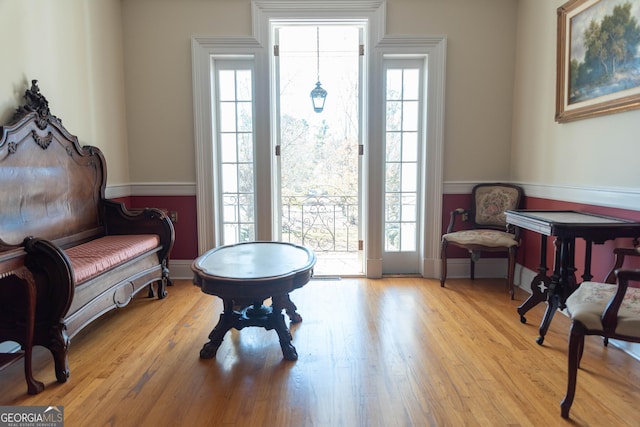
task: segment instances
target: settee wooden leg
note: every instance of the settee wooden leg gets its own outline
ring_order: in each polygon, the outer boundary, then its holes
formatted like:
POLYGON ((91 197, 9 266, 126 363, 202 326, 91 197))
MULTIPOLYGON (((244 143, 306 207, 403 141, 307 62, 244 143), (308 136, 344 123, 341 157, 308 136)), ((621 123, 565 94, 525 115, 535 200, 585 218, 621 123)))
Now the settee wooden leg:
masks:
POLYGON ((169 278, 169 269, 167 266, 167 260, 163 261, 162 274, 162 278, 157 283, 158 299, 164 299, 168 294, 167 289, 166 291, 167 286, 172 284, 169 278))
POLYGON ((166 282, 167 282, 166 278, 164 278, 157 282, 157 287, 158 299, 164 299, 168 294, 167 290, 166 289, 166 282))
POLYGON ((52 333, 50 345, 48 347, 53 356, 55 369, 56 378, 58 382, 62 383, 66 382, 70 374, 67 355, 68 354, 69 340, 64 325, 59 325, 52 333))

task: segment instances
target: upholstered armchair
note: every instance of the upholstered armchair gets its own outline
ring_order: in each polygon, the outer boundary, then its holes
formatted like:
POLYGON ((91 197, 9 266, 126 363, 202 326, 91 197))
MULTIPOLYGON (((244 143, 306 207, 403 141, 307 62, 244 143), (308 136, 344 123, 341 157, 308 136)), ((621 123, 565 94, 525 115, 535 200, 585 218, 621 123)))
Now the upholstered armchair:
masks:
POLYGON ((516 255, 520 242, 519 229, 507 230, 505 211, 519 208, 523 192, 522 188, 516 185, 499 183, 477 184, 472 190, 472 206, 466 209, 459 208, 451 212, 450 219, 446 234, 442 235, 441 246, 441 286, 444 287, 447 275, 447 250, 450 244, 468 250, 470 257, 470 278, 475 280, 475 264, 480 257, 482 252, 505 252, 508 256, 507 286, 512 300, 514 296, 514 278, 516 255), (456 231, 456 220, 459 216, 463 221, 470 221, 470 229, 456 231))
POLYGON ((604 344, 607 345, 609 339, 615 339, 633 342, 640 342, 640 288, 629 286, 629 282, 640 282, 640 269, 621 269, 626 256, 640 256, 640 248, 618 248, 614 250, 615 264, 604 283, 594 282, 584 282, 566 299, 566 309, 571 319, 568 350, 568 379, 566 395, 561 403, 561 416, 568 419, 575 394, 578 370, 584 347, 584 340, 586 335, 598 335, 604 337, 604 344))

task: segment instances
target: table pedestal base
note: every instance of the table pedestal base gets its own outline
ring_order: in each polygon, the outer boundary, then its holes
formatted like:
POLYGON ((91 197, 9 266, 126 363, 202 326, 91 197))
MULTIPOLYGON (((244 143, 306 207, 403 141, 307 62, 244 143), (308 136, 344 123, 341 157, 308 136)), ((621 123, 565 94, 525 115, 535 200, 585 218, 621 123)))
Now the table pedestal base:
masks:
POLYGON ((540 326, 540 334, 536 340, 539 345, 543 344, 545 336, 558 304, 552 307, 551 301, 559 302, 557 298, 550 298, 549 291, 551 285, 551 278, 545 275, 546 267, 540 266, 538 275, 531 281, 531 294, 523 304, 517 308, 521 323, 526 323, 527 320, 525 316, 527 312, 538 304, 547 301, 551 302, 546 309, 543 319, 540 326))
POLYGON ((217 324, 208 336, 210 341, 204 345, 200 352, 200 358, 214 358, 227 332, 232 328, 240 330, 245 327, 254 326, 262 327, 268 330, 274 329, 278 335, 284 359, 293 361, 298 359, 297 349, 291 344, 292 337, 285 321, 282 311, 286 311, 292 323, 302 322, 302 317, 296 312, 297 308, 290 299, 288 295, 277 297, 272 297, 272 306, 266 306, 261 302, 255 302, 239 310, 234 309, 234 301, 237 306, 240 300, 228 299, 223 299, 224 310, 217 324))
MULTIPOLYGON (((575 273, 576 269, 574 264, 575 250, 575 238, 557 237, 554 242, 555 249, 554 270, 551 276, 547 276, 546 255, 546 236, 541 235, 541 243, 540 264, 538 268, 538 273, 531 282, 531 296, 517 309, 521 323, 526 323, 525 314, 532 308, 542 302, 547 302, 547 306, 539 328, 539 335, 536 340, 537 344, 542 345, 556 311, 565 308, 565 302, 567 298, 577 287, 575 273)), ((587 242, 587 258, 586 265, 590 264, 590 242, 587 242)), ((583 278, 591 278, 589 268, 586 266, 583 278)))

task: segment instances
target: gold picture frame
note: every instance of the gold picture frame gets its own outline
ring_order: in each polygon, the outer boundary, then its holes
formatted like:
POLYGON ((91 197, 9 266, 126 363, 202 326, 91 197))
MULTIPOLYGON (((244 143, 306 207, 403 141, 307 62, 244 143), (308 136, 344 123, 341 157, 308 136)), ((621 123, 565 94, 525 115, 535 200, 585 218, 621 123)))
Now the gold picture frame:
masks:
POLYGON ((640 108, 640 0, 570 0, 557 9, 557 62, 556 107, 555 121, 561 123, 640 108), (612 33, 619 34, 618 38, 610 37, 612 33), (626 31, 619 31, 622 27, 626 31))

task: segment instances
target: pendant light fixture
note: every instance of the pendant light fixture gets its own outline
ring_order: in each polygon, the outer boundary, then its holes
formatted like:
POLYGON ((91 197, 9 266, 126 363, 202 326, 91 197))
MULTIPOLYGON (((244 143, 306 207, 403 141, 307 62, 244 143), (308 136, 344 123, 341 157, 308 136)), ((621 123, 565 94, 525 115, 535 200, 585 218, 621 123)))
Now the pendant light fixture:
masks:
POLYGON ((327 91, 321 87, 319 75, 319 27, 317 27, 317 80, 316 87, 311 91, 310 96, 312 100, 314 111, 317 113, 321 113, 323 110, 327 94, 327 91))

